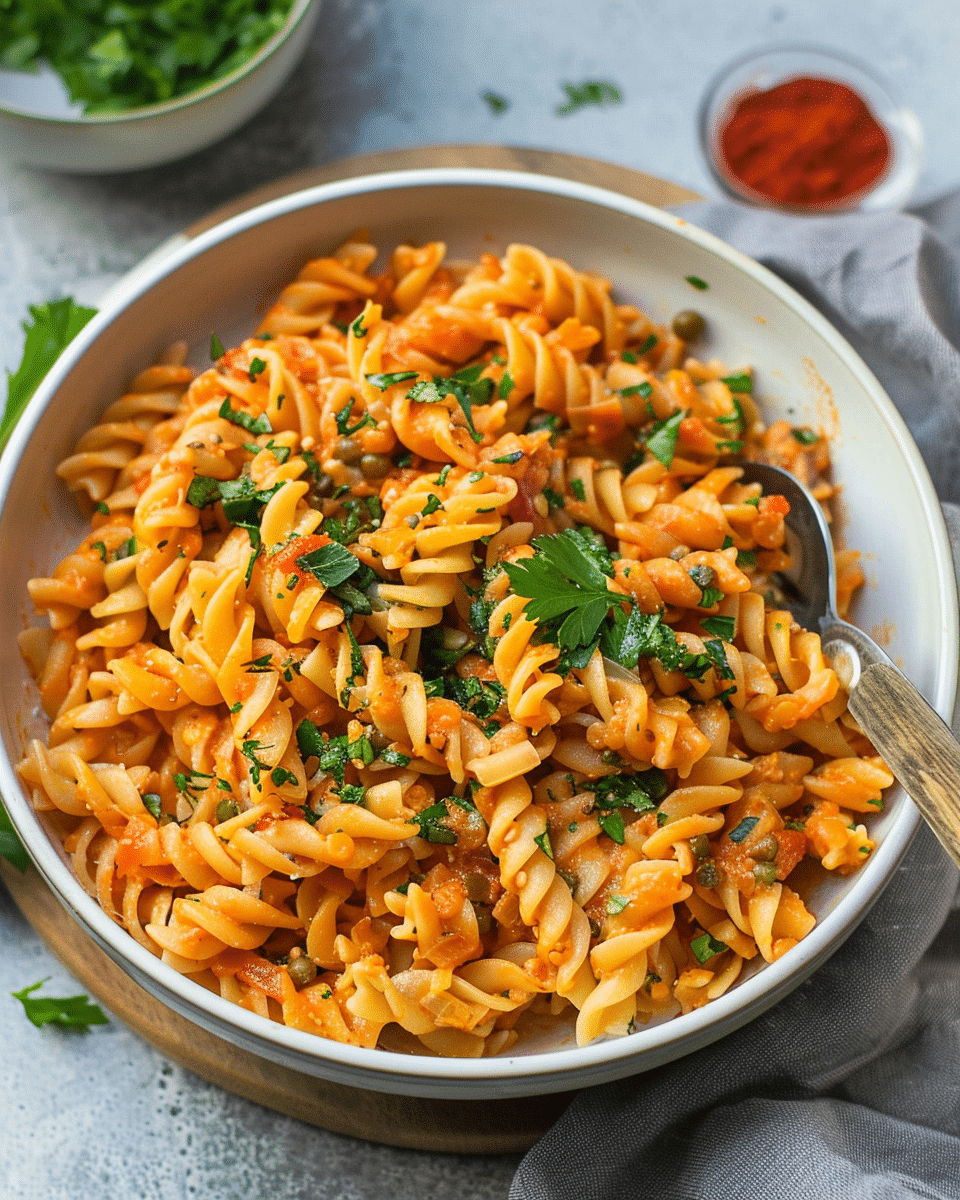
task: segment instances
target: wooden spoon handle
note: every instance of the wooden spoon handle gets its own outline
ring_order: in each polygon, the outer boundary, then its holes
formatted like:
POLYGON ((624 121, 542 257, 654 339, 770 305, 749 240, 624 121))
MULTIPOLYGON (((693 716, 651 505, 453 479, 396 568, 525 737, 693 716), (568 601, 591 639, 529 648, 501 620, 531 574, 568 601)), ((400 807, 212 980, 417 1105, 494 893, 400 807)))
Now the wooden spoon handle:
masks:
POLYGON ((896 667, 883 663, 874 663, 864 667, 849 699, 849 710, 912 799, 955 863, 960 867, 960 746, 949 728, 919 692, 896 667))

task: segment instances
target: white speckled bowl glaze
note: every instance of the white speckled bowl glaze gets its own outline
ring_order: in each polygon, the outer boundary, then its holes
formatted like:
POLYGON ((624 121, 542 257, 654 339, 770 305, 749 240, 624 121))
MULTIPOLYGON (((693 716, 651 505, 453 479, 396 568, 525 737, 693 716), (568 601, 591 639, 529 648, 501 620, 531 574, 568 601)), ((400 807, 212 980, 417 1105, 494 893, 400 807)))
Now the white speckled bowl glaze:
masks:
POLYGON ((443 239, 456 258, 500 251, 510 242, 523 241, 613 279, 618 297, 637 303, 659 321, 693 305, 704 313, 710 330, 705 353, 722 357, 731 369, 754 365, 758 400, 768 414, 823 426, 832 433, 836 478, 843 483, 846 544, 862 549, 868 581, 856 607, 856 618, 867 630, 885 629, 891 654, 945 718, 952 712, 958 669, 957 599, 949 546, 935 494, 914 443, 890 400, 861 360, 821 315, 769 271, 681 219, 612 193, 559 179, 477 169, 437 169, 373 176, 325 185, 271 202, 214 228, 145 267, 113 293, 98 316, 83 330, 38 390, 0 462, 0 537, 9 571, 0 612, 6 650, 0 692, 0 788, 17 830, 54 893, 98 944, 156 998, 205 1028, 267 1059, 352 1086, 416 1095, 474 1099, 543 1093, 590 1085, 637 1073, 698 1049, 751 1020, 789 992, 837 948, 874 902, 914 835, 920 818, 899 788, 872 826, 880 846, 858 875, 824 881, 810 901, 820 920, 811 935, 782 959, 751 974, 726 995, 697 1011, 620 1039, 576 1047, 569 1022, 529 1037, 508 1057, 450 1060, 346 1047, 268 1022, 217 997, 166 967, 111 921, 81 888, 13 773, 27 737, 45 731, 36 711, 36 690, 16 652, 15 635, 31 618, 26 580, 49 571, 84 534, 72 499, 53 474, 55 466, 134 374, 175 338, 189 338, 194 366, 205 367, 212 330, 228 345, 254 328, 259 313, 308 258, 329 252, 360 226, 385 253, 399 243, 443 239), (693 274, 708 282, 709 290, 694 292, 684 278, 693 274))
POLYGON ((41 74, 38 87, 33 75, 3 71, 0 89, 0 151, 12 161, 28 167, 76 173, 119 172, 155 166, 175 160, 211 145, 242 125, 275 95, 305 53, 323 0, 295 0, 285 23, 248 61, 227 75, 186 95, 162 103, 116 113, 84 116, 70 103, 64 90, 48 70, 41 74))

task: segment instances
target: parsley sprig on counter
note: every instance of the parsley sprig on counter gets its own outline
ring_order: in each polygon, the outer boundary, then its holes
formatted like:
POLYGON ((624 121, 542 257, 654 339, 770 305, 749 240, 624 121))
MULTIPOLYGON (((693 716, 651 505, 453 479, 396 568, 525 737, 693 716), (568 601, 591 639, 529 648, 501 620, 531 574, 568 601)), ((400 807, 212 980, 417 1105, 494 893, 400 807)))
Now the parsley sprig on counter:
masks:
POLYGON ((631 670, 637 666, 640 658, 656 658, 666 670, 681 670, 689 679, 702 680, 709 669, 716 667, 722 678, 728 670, 721 641, 707 641, 703 655, 689 652, 659 614, 643 614, 630 596, 609 590, 608 581, 613 578, 613 563, 605 546, 600 544, 589 529, 567 529, 563 533, 535 538, 532 544, 536 552, 533 556, 503 566, 516 593, 529 599, 525 615, 539 624, 541 640, 552 641, 561 655, 557 668, 561 673, 586 666, 595 649, 631 670))
POLYGON ((87 995, 78 995, 70 997, 37 997, 32 994, 41 988, 46 981, 45 979, 10 994, 22 1004, 26 1015, 33 1025, 39 1028, 49 1024, 76 1031, 86 1031, 90 1026, 108 1024, 108 1019, 98 1005, 91 1003, 87 995))

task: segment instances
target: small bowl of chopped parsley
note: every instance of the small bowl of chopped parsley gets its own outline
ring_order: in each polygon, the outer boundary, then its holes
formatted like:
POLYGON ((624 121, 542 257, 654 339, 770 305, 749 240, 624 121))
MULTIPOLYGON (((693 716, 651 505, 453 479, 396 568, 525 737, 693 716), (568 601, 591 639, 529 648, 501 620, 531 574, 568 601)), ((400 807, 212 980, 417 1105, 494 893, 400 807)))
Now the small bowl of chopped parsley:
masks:
POLYGON ((86 173, 132 170, 167 163, 210 145, 249 119, 274 95, 298 63, 309 42, 321 0, 165 0, 145 6, 107 0, 21 0, 10 6, 0 5, 0 153, 23 166, 86 173))

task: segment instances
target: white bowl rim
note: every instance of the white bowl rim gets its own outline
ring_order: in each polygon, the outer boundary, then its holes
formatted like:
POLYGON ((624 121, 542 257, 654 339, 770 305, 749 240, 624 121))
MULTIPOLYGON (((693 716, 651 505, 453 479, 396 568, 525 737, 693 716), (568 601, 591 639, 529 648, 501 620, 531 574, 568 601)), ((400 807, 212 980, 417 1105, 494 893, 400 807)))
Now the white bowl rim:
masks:
MULTIPOLYGON (((334 1064, 376 1087, 429 1094, 468 1092, 471 1081, 503 1082, 502 1094, 527 1094, 510 1083, 545 1091, 596 1082, 646 1070, 642 1064, 631 1070, 628 1061, 645 1051, 661 1051, 661 1062, 673 1057, 668 1048, 682 1038, 701 1045, 711 1040, 710 1027, 725 1024, 722 1035, 753 1018, 803 980, 824 956, 847 936, 879 896, 920 826, 919 814, 905 795, 899 815, 868 863, 853 878, 848 891, 791 952, 700 1009, 623 1038, 528 1055, 476 1059, 436 1058, 349 1046, 268 1021, 212 993, 166 966, 111 920, 68 870, 30 809, 11 763, 0 751, 0 793, 14 798, 6 806, 16 829, 40 871, 65 907, 72 910, 117 961, 128 960, 136 971, 178 998, 180 1010, 206 1011, 214 1022, 234 1028, 246 1043, 258 1042, 262 1058, 272 1045, 284 1056, 334 1064)), ((209 248, 264 222, 322 202, 373 192, 422 187, 482 187, 542 193, 607 208, 674 232, 744 273, 803 318, 870 392, 878 413, 899 444, 923 508, 933 544, 943 622, 940 667, 931 703, 948 722, 953 712, 960 633, 951 548, 936 494, 916 445, 899 413, 863 360, 814 307, 768 269, 683 218, 618 193, 561 178, 486 168, 426 168, 370 175, 324 184, 281 197, 230 218, 196 237, 111 291, 108 303, 77 336, 36 391, 0 459, 0 509, 4 505, 21 456, 41 416, 65 379, 104 329, 151 287, 209 248)))
POLYGON ((183 95, 158 103, 110 113, 69 116, 57 116, 42 114, 0 103, 0 114, 26 122, 37 122, 51 126, 65 127, 121 125, 162 116, 185 109, 209 99, 233 85, 252 72, 278 49, 290 37, 314 4, 321 4, 324 0, 294 0, 283 25, 262 44, 252 57, 224 76, 183 95))

